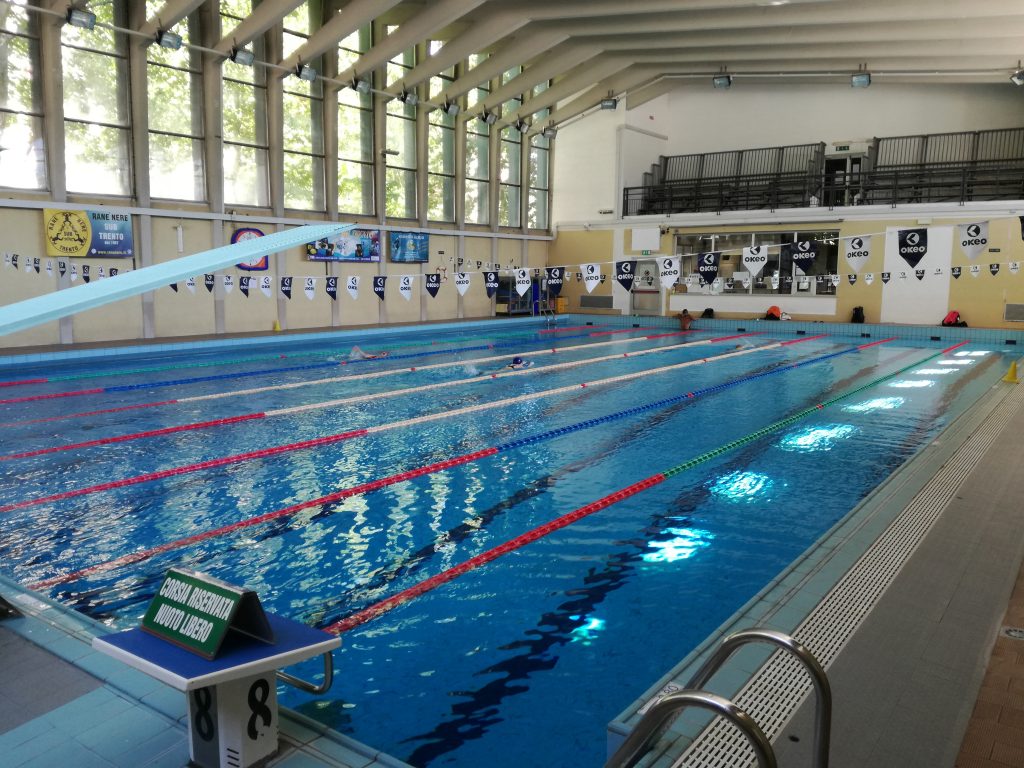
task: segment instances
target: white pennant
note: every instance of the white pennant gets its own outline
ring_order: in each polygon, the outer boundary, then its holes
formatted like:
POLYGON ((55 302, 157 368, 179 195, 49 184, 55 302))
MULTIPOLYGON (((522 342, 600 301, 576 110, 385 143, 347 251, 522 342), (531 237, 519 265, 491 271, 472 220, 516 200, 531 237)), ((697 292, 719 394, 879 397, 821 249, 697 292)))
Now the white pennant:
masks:
POLYGON ((840 280, 840 274, 832 274, 830 280, 831 278, 831 283, 834 287, 838 287, 840 280))
POLYGON ((2 255, 4 255, 4 266, 6 267, 10 267, 11 265, 11 254, 7 252, 6 252, 2 255))
POLYGON ((196 291, 196 281, 194 276, 187 278, 185 283, 187 288, 194 295, 196 291))
POLYGON ((263 294, 268 297, 272 297, 272 281, 270 276, 262 276, 260 279, 260 289, 263 294))
POLYGON ((678 257, 668 257, 660 259, 659 266, 659 273, 661 284, 665 289, 670 289, 676 282, 679 276, 679 263, 680 261, 678 257))
POLYGON ((1020 263, 1016 261, 1010 261, 1009 264, 1009 269, 1010 273, 1016 275, 1019 271, 1020 267, 1020 263))
POLYGON ((531 278, 527 269, 517 269, 515 272, 515 284, 517 292, 519 296, 524 296, 531 286, 531 278))
POLYGON ((411 289, 413 276, 409 275, 403 275, 399 277, 399 291, 402 297, 407 301, 411 301, 411 289))
POLYGON ((866 285, 872 285, 874 278, 874 273, 865 273, 864 277, 864 281, 866 285))
POLYGON ((308 300, 313 300, 315 293, 317 278, 313 277, 306 277, 304 283, 304 292, 308 300))
POLYGON ((103 279, 105 276, 104 269, 101 265, 98 269, 97 275, 97 279, 103 279))
POLYGON ((941 267, 936 267, 933 274, 936 277, 940 277, 943 275, 943 271, 941 267))
POLYGON ((470 285, 470 273, 458 272, 455 275, 455 285, 460 296, 464 296, 466 293, 470 285))
POLYGON ((222 275, 222 282, 223 288, 225 295, 231 293, 234 286, 233 275, 222 275))
POLYGON ((52 277, 53 273, 53 262, 49 258, 46 262, 46 267, 45 267, 47 275, 52 277))
POLYGON ((26 257, 24 259, 24 272, 32 272, 32 263, 30 258, 26 257))
POLYGON ((601 268, 599 263, 588 263, 582 265, 585 286, 587 290, 588 294, 601 282, 601 268))
POLYGON ((988 247, 989 221, 957 225, 957 233, 958 241, 964 253, 968 258, 973 260, 988 247))
POLYGON ((77 281, 78 277, 78 272, 76 264, 72 262, 70 266, 70 281, 73 282, 77 281))
POLYGON ((762 245, 744 248, 742 252, 742 261, 744 269, 754 278, 758 277, 767 261, 767 246, 762 245))
POLYGON ((854 273, 858 273, 868 261, 870 257, 871 243, 871 237, 854 236, 842 238, 844 255, 850 267, 854 273))
POLYGON ((773 275, 770 279, 770 285, 773 290, 777 290, 779 286, 779 276, 773 275))
POLYGON ((751 284, 751 280, 749 279, 744 279, 741 281, 744 289, 749 289, 751 284))
POLYGON ((360 277, 353 275, 346 280, 346 287, 349 294, 353 299, 358 299, 358 292, 360 277))
POLYGON ((977 277, 980 273, 981 269, 979 264, 971 264, 969 270, 972 277, 977 277))

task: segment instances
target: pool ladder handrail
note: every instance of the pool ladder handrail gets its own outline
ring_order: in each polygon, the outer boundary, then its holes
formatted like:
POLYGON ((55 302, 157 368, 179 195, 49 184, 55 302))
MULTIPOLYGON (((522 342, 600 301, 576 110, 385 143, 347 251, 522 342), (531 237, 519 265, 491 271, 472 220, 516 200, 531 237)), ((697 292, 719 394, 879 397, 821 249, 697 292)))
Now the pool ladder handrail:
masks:
POLYGON ((309 682, 285 672, 278 670, 276 672, 277 679, 305 692, 317 695, 323 694, 329 690, 333 682, 333 660, 332 653, 329 651, 322 654, 324 662, 324 681, 319 685, 309 682))
MULTIPOLYGON (((807 648, 788 635, 769 629, 751 629, 734 633, 724 638, 716 650, 689 680, 684 691, 667 695, 648 710, 634 728, 632 732, 606 764, 605 768, 630 768, 649 750, 650 746, 664 731, 674 714, 694 702, 691 696, 680 698, 679 693, 707 693, 696 689, 702 688, 719 668, 741 647, 749 643, 763 642, 775 645, 795 656, 807 669, 817 693, 815 716, 814 768, 828 768, 829 759, 832 703, 831 689, 824 669, 807 648)), ((744 721, 729 717, 754 745, 758 734, 765 735, 751 718, 756 731, 751 730, 744 721)), ((769 744, 770 765, 775 766, 774 754, 769 744)), ((760 766, 766 765, 755 746, 760 766)))

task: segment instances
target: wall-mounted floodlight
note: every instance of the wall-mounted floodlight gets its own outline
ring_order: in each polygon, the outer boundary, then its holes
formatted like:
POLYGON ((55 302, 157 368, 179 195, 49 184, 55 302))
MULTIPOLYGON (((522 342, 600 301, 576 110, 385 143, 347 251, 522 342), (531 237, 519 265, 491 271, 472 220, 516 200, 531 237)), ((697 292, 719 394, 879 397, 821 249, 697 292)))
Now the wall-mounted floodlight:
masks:
POLYGON ((386 148, 381 150, 381 156, 399 156, 400 152, 397 150, 386 148))
POLYGON ((365 94, 371 92, 371 85, 369 81, 365 79, 354 79, 350 83, 350 87, 360 93, 365 94))
POLYGON ((162 30, 157 32, 156 37, 156 41, 159 46, 171 50, 179 50, 182 45, 182 37, 176 33, 162 30))
POLYGON ((460 108, 459 103, 452 101, 448 101, 446 100, 442 107, 443 112, 448 115, 453 117, 459 114, 460 108))
POLYGON ((495 113, 488 111, 484 111, 478 115, 478 119, 482 121, 488 125, 493 125, 497 120, 497 116, 495 113))
POLYGON ((514 127, 519 133, 523 134, 527 133, 530 129, 530 124, 521 119, 517 119, 515 123, 514 122, 514 127))
POLYGON ((713 87, 717 89, 726 89, 730 88, 733 81, 732 75, 726 74, 721 74, 713 76, 713 87))
POLYGON ((865 88, 871 86, 871 73, 864 71, 860 71, 851 75, 851 87, 858 88, 865 88))
POLYGON ((541 132, 542 136, 547 139, 554 139, 557 134, 557 129, 553 126, 546 126, 541 132))
POLYGON ((1014 85, 1019 86, 1024 86, 1024 69, 1019 69, 1011 74, 1009 79, 1014 85))
POLYGON ((296 66, 295 75, 301 80, 309 82, 315 81, 317 77, 317 71, 307 64, 300 64, 296 66))
POLYGON ((90 11, 83 9, 72 8, 68 9, 66 19, 68 24, 72 26, 88 30, 94 29, 96 21, 96 15, 90 11))
POLYGON ((233 48, 229 57, 232 62, 242 66, 252 66, 255 59, 255 54, 250 50, 243 48, 233 48))
POLYGON ((617 109, 617 99, 612 97, 608 97, 601 100, 600 105, 600 109, 605 110, 613 110, 617 109))
POLYGON ((419 100, 418 95, 413 91, 405 91, 403 90, 396 98, 407 106, 413 107, 417 105, 419 100))

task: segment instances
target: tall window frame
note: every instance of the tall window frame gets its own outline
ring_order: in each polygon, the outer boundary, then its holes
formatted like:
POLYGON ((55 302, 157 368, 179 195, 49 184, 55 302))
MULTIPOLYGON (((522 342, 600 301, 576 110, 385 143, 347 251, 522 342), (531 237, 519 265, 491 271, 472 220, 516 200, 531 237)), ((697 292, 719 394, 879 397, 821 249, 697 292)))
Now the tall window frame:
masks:
POLYGON ((4 187, 34 190, 48 190, 48 184, 42 108, 39 48, 39 16, 11 3, 5 8, 0 29, 0 145, 5 149, 0 154, 0 184, 4 187))
MULTIPOLYGON (((374 101, 372 93, 361 93, 352 88, 345 87, 338 91, 338 212, 362 215, 371 215, 375 214, 374 191, 374 101)), ((342 40, 337 49, 338 71, 346 71, 371 47, 371 25, 366 25, 342 40)), ((372 86, 371 72, 362 77, 372 86)))
MULTIPOLYGON (((456 118, 439 109, 434 109, 428 114, 427 141, 428 148, 427 167, 427 218, 434 221, 455 222, 455 138, 456 118)), ((455 70, 454 66, 429 78, 428 91, 432 99, 455 82, 455 70)), ((440 41, 432 40, 428 46, 428 55, 434 56, 443 45, 440 41)))
MULTIPOLYGON (((418 210, 417 177, 419 171, 416 135, 416 106, 405 103, 397 99, 391 99, 385 106, 385 126, 386 146, 382 149, 385 171, 385 215, 390 218, 416 219, 418 210)), ((414 68, 416 61, 415 48, 409 48, 387 62, 386 69, 386 87, 402 79, 414 68)), ((387 34, 392 34, 398 27, 388 27, 387 34)))
MULTIPOLYGON (((282 153, 284 208, 322 212, 326 211, 324 118, 324 83, 319 77, 310 82, 291 75, 283 80, 282 106, 283 122, 282 153)), ((314 27, 312 4, 304 3, 283 18, 282 48, 284 56, 288 56, 306 42, 314 27)), ((322 70, 322 59, 304 62, 316 70, 322 70)))

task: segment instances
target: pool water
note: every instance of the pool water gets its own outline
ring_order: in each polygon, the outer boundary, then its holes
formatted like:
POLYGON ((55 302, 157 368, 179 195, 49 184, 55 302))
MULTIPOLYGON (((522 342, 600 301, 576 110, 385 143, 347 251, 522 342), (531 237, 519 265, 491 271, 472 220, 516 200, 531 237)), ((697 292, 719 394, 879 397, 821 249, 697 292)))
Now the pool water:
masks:
MULTIPOLYGON (((111 442, 0 462, 0 571, 26 585, 50 584, 43 592, 117 629, 136 625, 168 567, 190 567, 256 589, 267 609, 323 628, 584 505, 703 455, 702 462, 519 548, 343 633, 334 687, 320 698, 281 687, 281 702, 415 766, 601 765, 605 757, 605 725, 999 379, 1011 359, 1003 351, 970 344, 940 355, 944 345, 895 341, 859 349, 850 339, 826 336, 781 346, 765 335, 693 345, 711 333, 644 339, 650 329, 595 337, 592 330, 506 335, 425 330, 374 343, 392 347, 390 357, 347 365, 282 371, 302 365, 344 360, 348 349, 290 345, 256 361, 231 363, 226 353, 143 361, 109 360, 5 373, 6 379, 59 377, 63 380, 0 389, 2 399, 101 388, 104 393, 0 403, 4 455, 377 393, 378 398, 137 439, 111 442), (75 576, 74 572, 335 492, 493 446, 504 449, 475 460, 168 549, 135 562, 75 576), (365 428, 372 431, 344 440, 19 508, 8 505, 154 472, 365 428), (908 366, 906 371, 747 442, 743 437, 908 366), (506 361, 481 359, 522 354, 535 364, 529 371, 492 379, 506 361), (136 409, 145 403, 243 390, 249 393, 136 409), (669 370, 594 387, 579 384, 663 367, 669 370), (451 362, 459 364, 369 379, 365 374, 451 362), (271 387, 327 377, 342 380, 285 389, 271 387), (387 392, 442 383, 440 387, 389 396, 387 392), (578 345, 584 348, 548 356, 542 350, 578 345), (445 418, 391 427, 433 413, 445 418), (169 370, 125 374, 118 370, 165 367, 169 370)), ((298 671, 309 679, 318 673, 314 662, 298 671)))

